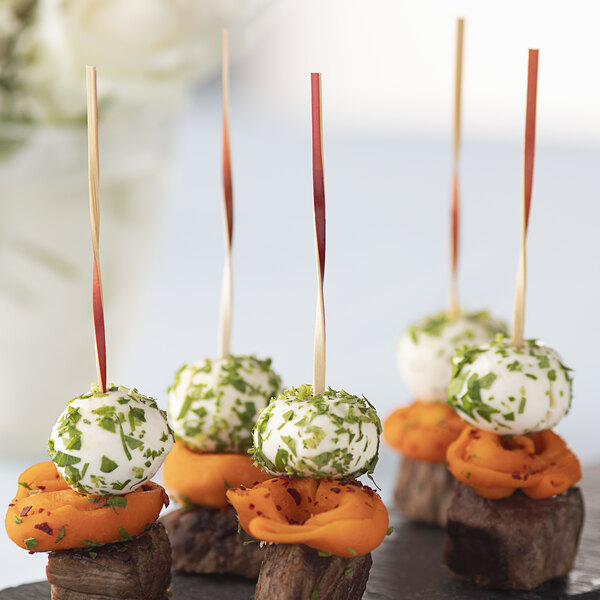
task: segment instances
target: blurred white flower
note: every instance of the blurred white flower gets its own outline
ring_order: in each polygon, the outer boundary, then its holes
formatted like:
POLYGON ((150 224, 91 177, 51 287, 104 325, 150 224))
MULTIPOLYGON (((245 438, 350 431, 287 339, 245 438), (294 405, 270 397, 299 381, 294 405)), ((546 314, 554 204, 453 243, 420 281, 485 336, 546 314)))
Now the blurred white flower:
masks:
POLYGON ((86 63, 97 66, 100 101, 117 100, 132 103, 159 101, 177 101, 192 85, 213 75, 219 69, 221 28, 228 27, 232 33, 230 38, 234 44, 243 42, 246 31, 245 26, 259 13, 271 4, 271 0, 37 0, 34 22, 20 36, 19 47, 30 59, 19 73, 22 109, 33 121, 59 121, 81 119, 85 116, 84 74, 86 63))

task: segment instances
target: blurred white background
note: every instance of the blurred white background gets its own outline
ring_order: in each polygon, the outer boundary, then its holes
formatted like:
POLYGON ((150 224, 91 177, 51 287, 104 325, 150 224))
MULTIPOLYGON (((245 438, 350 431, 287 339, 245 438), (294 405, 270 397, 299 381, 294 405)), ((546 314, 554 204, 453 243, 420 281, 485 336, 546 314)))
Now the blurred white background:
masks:
MULTIPOLYGON (((427 0, 420 2, 326 0, 278 0, 267 3, 260 23, 230 34, 240 56, 232 69, 230 118, 234 185, 234 312, 232 352, 270 356, 288 386, 310 381, 316 285, 313 235, 309 71, 322 71, 325 173, 327 204, 327 262, 325 280, 328 385, 367 396, 383 416, 411 399, 395 368, 395 341, 405 327, 425 314, 445 308, 448 299, 452 96, 456 16, 466 17, 461 172, 462 211, 459 299, 466 308, 485 308, 510 320, 519 245, 527 48, 540 47, 536 160, 529 241, 526 335, 541 338, 556 348, 575 371, 575 397, 571 414, 557 427, 586 465, 600 461, 595 379, 600 327, 597 224, 600 217, 600 84, 595 72, 600 43, 596 32, 600 9, 596 2, 491 2, 427 0)), ((220 165, 220 85, 212 79, 194 91, 176 118, 165 203, 159 203, 159 225, 142 262, 120 255, 120 270, 130 269, 137 293, 128 295, 127 276, 120 283, 119 303, 135 302, 125 337, 112 317, 118 309, 107 304, 108 373, 111 380, 156 396, 166 405, 166 390, 180 364, 215 354, 224 251, 220 165), (142 268, 149 274, 139 283, 134 275, 142 268)), ((44 458, 46 437, 21 429, 23 444, 2 444, 2 497, 10 501, 21 469, 44 458)), ((89 319, 76 322, 82 336, 89 336, 88 371, 68 378, 69 364, 54 365, 66 374, 61 389, 41 389, 34 403, 55 402, 57 415, 68 399, 83 392, 95 375, 90 299, 85 306, 89 319)), ((42 557, 32 558, 0 537, 0 585, 43 579, 42 557)), ((376 479, 389 499, 398 457, 383 447, 376 479)), ((91 257, 86 196, 81 198, 80 228, 72 232, 79 254, 91 257)), ((120 245, 107 219, 101 233, 101 254, 120 245)), ((51 342, 57 356, 67 353, 68 338, 57 334, 51 342)), ((43 415, 37 429, 50 431, 54 419, 43 415)), ((2 408, 14 407, 11 395, 2 397, 2 408)), ((101 129, 100 156, 106 156, 101 129)), ((36 377, 36 364, 30 364, 31 379, 36 377)), ((5 391, 19 383, 4 382, 5 391)))

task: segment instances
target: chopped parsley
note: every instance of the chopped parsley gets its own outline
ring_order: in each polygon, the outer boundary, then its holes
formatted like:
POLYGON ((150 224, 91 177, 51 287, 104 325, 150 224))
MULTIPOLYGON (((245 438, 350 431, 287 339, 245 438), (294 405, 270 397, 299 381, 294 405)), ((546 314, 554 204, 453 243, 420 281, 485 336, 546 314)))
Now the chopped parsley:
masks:
POLYGON ((37 539, 33 537, 29 537, 24 540, 24 543, 28 551, 33 551, 34 549, 38 544, 39 543, 37 539))

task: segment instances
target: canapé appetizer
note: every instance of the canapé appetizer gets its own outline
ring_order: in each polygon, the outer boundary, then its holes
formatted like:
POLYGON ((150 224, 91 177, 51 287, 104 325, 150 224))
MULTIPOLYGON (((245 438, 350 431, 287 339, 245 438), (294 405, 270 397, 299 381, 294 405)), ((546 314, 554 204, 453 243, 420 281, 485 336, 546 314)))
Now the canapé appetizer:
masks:
POLYGON ((411 405, 397 409, 384 422, 384 438, 389 445, 403 455, 395 489, 395 503, 403 513, 414 521, 444 525, 454 480, 446 468, 446 452, 448 447, 458 436, 466 424, 448 405, 446 391, 452 372, 452 358, 456 349, 468 343, 487 343, 499 332, 505 332, 504 324, 485 313, 463 313, 454 318, 448 313, 442 313, 426 318, 412 326, 400 337, 398 344, 398 361, 401 373, 416 399, 411 405))
POLYGON ((448 467, 457 480, 448 514, 447 537, 444 554, 445 563, 456 573, 484 587, 529 591, 548 580, 566 575, 573 566, 583 521, 583 503, 580 490, 574 486, 582 478, 579 462, 562 439, 551 430, 569 411, 572 395, 572 375, 558 354, 539 340, 523 340, 525 277, 525 238, 528 224, 532 181, 538 51, 530 49, 525 154, 525 186, 521 254, 517 284, 513 333, 510 340, 499 336, 490 344, 459 349, 454 359, 453 375, 448 390, 448 404, 469 424, 447 450, 448 467))
POLYGON ((231 249, 233 226, 233 203, 228 131, 227 96, 228 83, 227 64, 227 34, 223 31, 223 174, 227 239, 218 358, 204 360, 181 367, 169 392, 168 411, 177 441, 164 466, 163 480, 168 493, 183 507, 166 515, 162 519, 168 530, 172 548, 174 570, 193 573, 233 573, 252 578, 258 575, 265 550, 255 544, 248 545, 249 536, 239 535, 237 518, 227 501, 225 493, 228 486, 250 485, 268 478, 254 464, 247 452, 252 444, 252 429, 260 412, 281 389, 281 380, 271 367, 271 360, 229 354, 232 304, 231 249))
POLYGON ((252 451, 257 465, 274 477, 250 487, 241 485, 228 491, 226 496, 236 509, 241 527, 256 539, 269 544, 257 584, 254 600, 279 600, 301 598, 326 598, 330 600, 353 600, 362 598, 372 562, 370 552, 382 542, 388 530, 388 513, 377 493, 355 480, 361 475, 372 473, 377 461, 381 426, 377 413, 364 397, 358 397, 341 390, 325 389, 325 334, 323 296, 323 282, 325 251, 325 213, 320 111, 320 74, 312 74, 314 205, 317 248, 318 299, 314 360, 314 384, 287 389, 262 411, 253 432, 254 447, 252 451))
POLYGON ((384 438, 388 444, 402 455, 395 491, 396 506, 413 521, 444 525, 452 488, 453 480, 445 465, 447 446, 457 438, 465 424, 446 404, 446 389, 450 379, 452 367, 451 361, 456 349, 464 344, 487 343, 499 332, 506 333, 505 325, 485 312, 469 312, 458 309, 457 292, 458 224, 459 215, 458 172, 463 32, 463 19, 459 19, 457 26, 456 76, 454 124, 454 167, 452 191, 451 247, 451 287, 449 310, 425 318, 411 326, 399 339, 397 349, 399 370, 408 387, 416 399, 411 405, 397 409, 384 421, 384 438))
POLYGON ((163 482, 171 497, 183 507, 161 518, 169 532, 173 555, 173 567, 177 570, 194 573, 234 573, 251 578, 258 576, 264 552, 257 544, 247 544, 250 538, 238 535, 238 524, 235 513, 227 502, 226 491, 228 486, 250 486, 269 477, 255 466, 247 451, 252 445, 251 431, 260 412, 281 389, 280 379, 271 368, 269 359, 260 360, 252 356, 229 356, 220 360, 208 360, 185 367, 179 373, 169 395, 169 412, 177 441, 163 468, 163 482))
POLYGON ((88 66, 88 116, 90 144, 90 201, 94 255, 94 315, 98 376, 98 383, 89 391, 71 400, 53 427, 48 444, 51 461, 32 466, 20 475, 17 494, 9 506, 6 518, 6 530, 13 541, 31 552, 50 552, 47 570, 54 600, 127 598, 145 600, 162 600, 167 598, 170 581, 170 547, 164 527, 156 521, 161 509, 169 503, 162 487, 150 481, 173 446, 173 435, 167 423, 165 412, 159 409, 155 400, 122 386, 106 385, 106 364, 104 322, 98 250, 99 205, 98 190, 96 78, 94 68, 88 66))

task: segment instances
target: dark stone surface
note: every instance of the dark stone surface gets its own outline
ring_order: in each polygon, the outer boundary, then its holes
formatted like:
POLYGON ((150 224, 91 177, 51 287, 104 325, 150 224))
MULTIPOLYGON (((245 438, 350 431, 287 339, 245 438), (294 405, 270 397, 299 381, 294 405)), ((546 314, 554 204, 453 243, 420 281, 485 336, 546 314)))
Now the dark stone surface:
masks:
MULTIPOLYGON (((364 600, 567 600, 600 600, 600 467, 584 470, 582 486, 586 508, 586 518, 579 550, 574 569, 565 579, 551 582, 531 592, 499 592, 480 589, 469 583, 457 580, 442 564, 442 554, 445 532, 439 528, 408 523, 399 513, 391 512, 391 523, 396 529, 373 554, 373 563, 364 600)), ((229 576, 198 576, 173 575, 172 589, 174 593, 173 600, 251 600, 254 590, 254 583, 243 579, 229 576)), ((45 582, 26 585, 0 591, 0 600, 50 600, 50 585, 45 582)))

